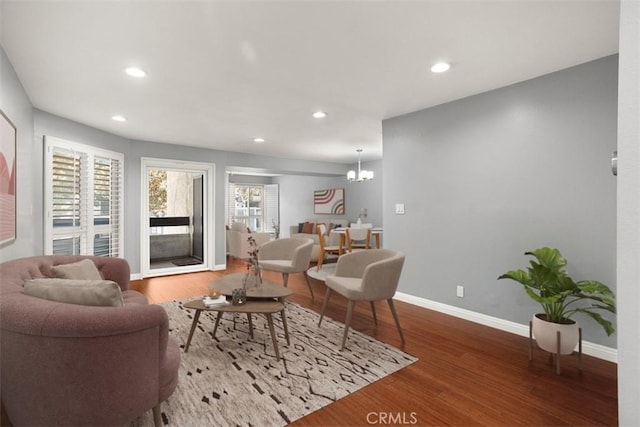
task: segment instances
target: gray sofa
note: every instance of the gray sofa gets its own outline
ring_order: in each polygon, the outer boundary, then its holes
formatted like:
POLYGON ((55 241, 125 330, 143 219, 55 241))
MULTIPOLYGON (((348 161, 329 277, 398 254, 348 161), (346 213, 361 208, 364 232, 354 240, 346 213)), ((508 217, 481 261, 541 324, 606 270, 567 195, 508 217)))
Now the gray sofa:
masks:
POLYGON ((118 258, 71 256, 37 256, 0 263, 0 354, 1 402, 12 425, 125 425, 152 408, 156 425, 161 423, 160 404, 170 396, 177 386, 180 352, 178 345, 168 334, 169 320, 165 310, 160 305, 148 304, 145 296, 135 291, 128 290, 130 273, 128 261, 118 258), (25 280, 29 286, 35 278, 54 278, 54 267, 74 263, 86 259, 93 260, 101 278, 118 284, 107 283, 118 292, 118 306, 101 306, 64 303, 25 294, 25 280))
MULTIPOLYGON (((314 224, 311 233, 303 233, 299 232, 299 224, 290 226, 289 231, 289 236, 292 237, 312 239, 314 243, 311 255, 311 262, 317 262, 320 251, 319 246, 319 239, 316 230, 316 224, 323 223, 329 228, 329 224, 335 224, 344 227, 349 227, 349 220, 344 218, 324 217, 319 217, 317 218, 310 218, 300 222, 302 223, 307 222, 314 224)), ((325 240, 327 245, 339 245, 339 236, 330 233, 325 240)))

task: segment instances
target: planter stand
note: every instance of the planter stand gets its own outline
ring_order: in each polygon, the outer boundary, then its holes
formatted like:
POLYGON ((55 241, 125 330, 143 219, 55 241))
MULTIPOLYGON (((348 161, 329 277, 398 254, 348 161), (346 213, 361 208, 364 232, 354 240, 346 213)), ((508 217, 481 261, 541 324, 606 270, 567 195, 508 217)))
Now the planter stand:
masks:
MULTIPOLYGON (((555 355, 556 363, 556 374, 559 375, 561 374, 560 356, 561 342, 561 333, 559 330, 557 333, 557 353, 549 353, 549 358, 552 363, 553 359, 554 354, 555 355)), ((583 367, 582 360, 582 330, 583 329, 579 328, 578 355, 579 362, 578 369, 582 372, 583 367)), ((533 353, 534 343, 532 321, 529 321, 529 338, 530 342, 529 355, 529 360, 532 361, 533 359, 533 353)))

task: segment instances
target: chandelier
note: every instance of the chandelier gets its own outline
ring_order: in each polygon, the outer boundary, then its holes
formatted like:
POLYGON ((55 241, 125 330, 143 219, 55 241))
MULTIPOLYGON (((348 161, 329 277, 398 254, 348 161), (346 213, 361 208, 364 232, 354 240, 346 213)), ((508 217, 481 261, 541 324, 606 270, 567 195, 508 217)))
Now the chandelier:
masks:
POLYGON ((357 182, 361 182, 373 179, 374 175, 373 171, 361 170, 361 155, 362 149, 357 149, 358 155, 358 168, 357 172, 352 170, 347 173, 347 179, 351 182, 355 181, 357 182))

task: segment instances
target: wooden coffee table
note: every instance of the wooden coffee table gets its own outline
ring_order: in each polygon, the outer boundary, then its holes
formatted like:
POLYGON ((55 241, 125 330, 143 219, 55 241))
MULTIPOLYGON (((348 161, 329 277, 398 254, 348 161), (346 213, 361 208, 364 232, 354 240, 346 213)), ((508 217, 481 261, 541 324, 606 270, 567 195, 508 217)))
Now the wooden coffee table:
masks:
MULTIPOLYGON (((248 287, 246 290, 247 297, 261 299, 275 299, 284 302, 284 298, 292 294, 292 291, 280 284, 264 279, 263 280, 261 285, 253 287, 248 287)), ((213 281, 209 284, 209 288, 218 288, 224 296, 231 296, 233 289, 241 288, 245 277, 245 273, 232 273, 224 276, 218 279, 213 281)))
MULTIPOLYGON (((201 312, 206 311, 217 311, 217 316, 213 333, 214 338, 223 313, 247 313, 250 336, 253 337, 252 314, 264 314, 267 320, 277 361, 280 359, 273 323, 272 314, 277 313, 281 314, 287 344, 290 343, 285 311, 284 299, 292 293, 290 289, 264 279, 262 284, 256 287, 248 287, 246 291, 248 302, 242 305, 226 305, 206 307, 201 299, 190 301, 184 304, 185 308, 196 310, 187 342, 185 346, 185 353, 187 352, 201 312)), ((209 288, 217 288, 223 295, 231 297, 233 289, 242 287, 245 273, 234 273, 223 277, 210 283, 209 288)))

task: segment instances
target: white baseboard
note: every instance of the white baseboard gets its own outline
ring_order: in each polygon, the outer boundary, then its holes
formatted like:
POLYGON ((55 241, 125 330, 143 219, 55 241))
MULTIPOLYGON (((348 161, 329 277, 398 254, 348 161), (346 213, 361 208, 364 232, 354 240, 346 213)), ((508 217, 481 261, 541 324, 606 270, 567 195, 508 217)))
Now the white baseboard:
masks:
POLYGON ((214 265, 213 271, 225 270, 226 268, 226 264, 217 264, 219 265, 214 265))
MULTIPOLYGON (((529 326, 486 315, 457 307, 441 303, 399 292, 396 292, 394 298, 398 300, 460 318, 525 337, 529 337, 529 326)), ((598 358, 612 362, 617 363, 617 349, 612 348, 589 342, 583 340, 583 353, 598 358)))

